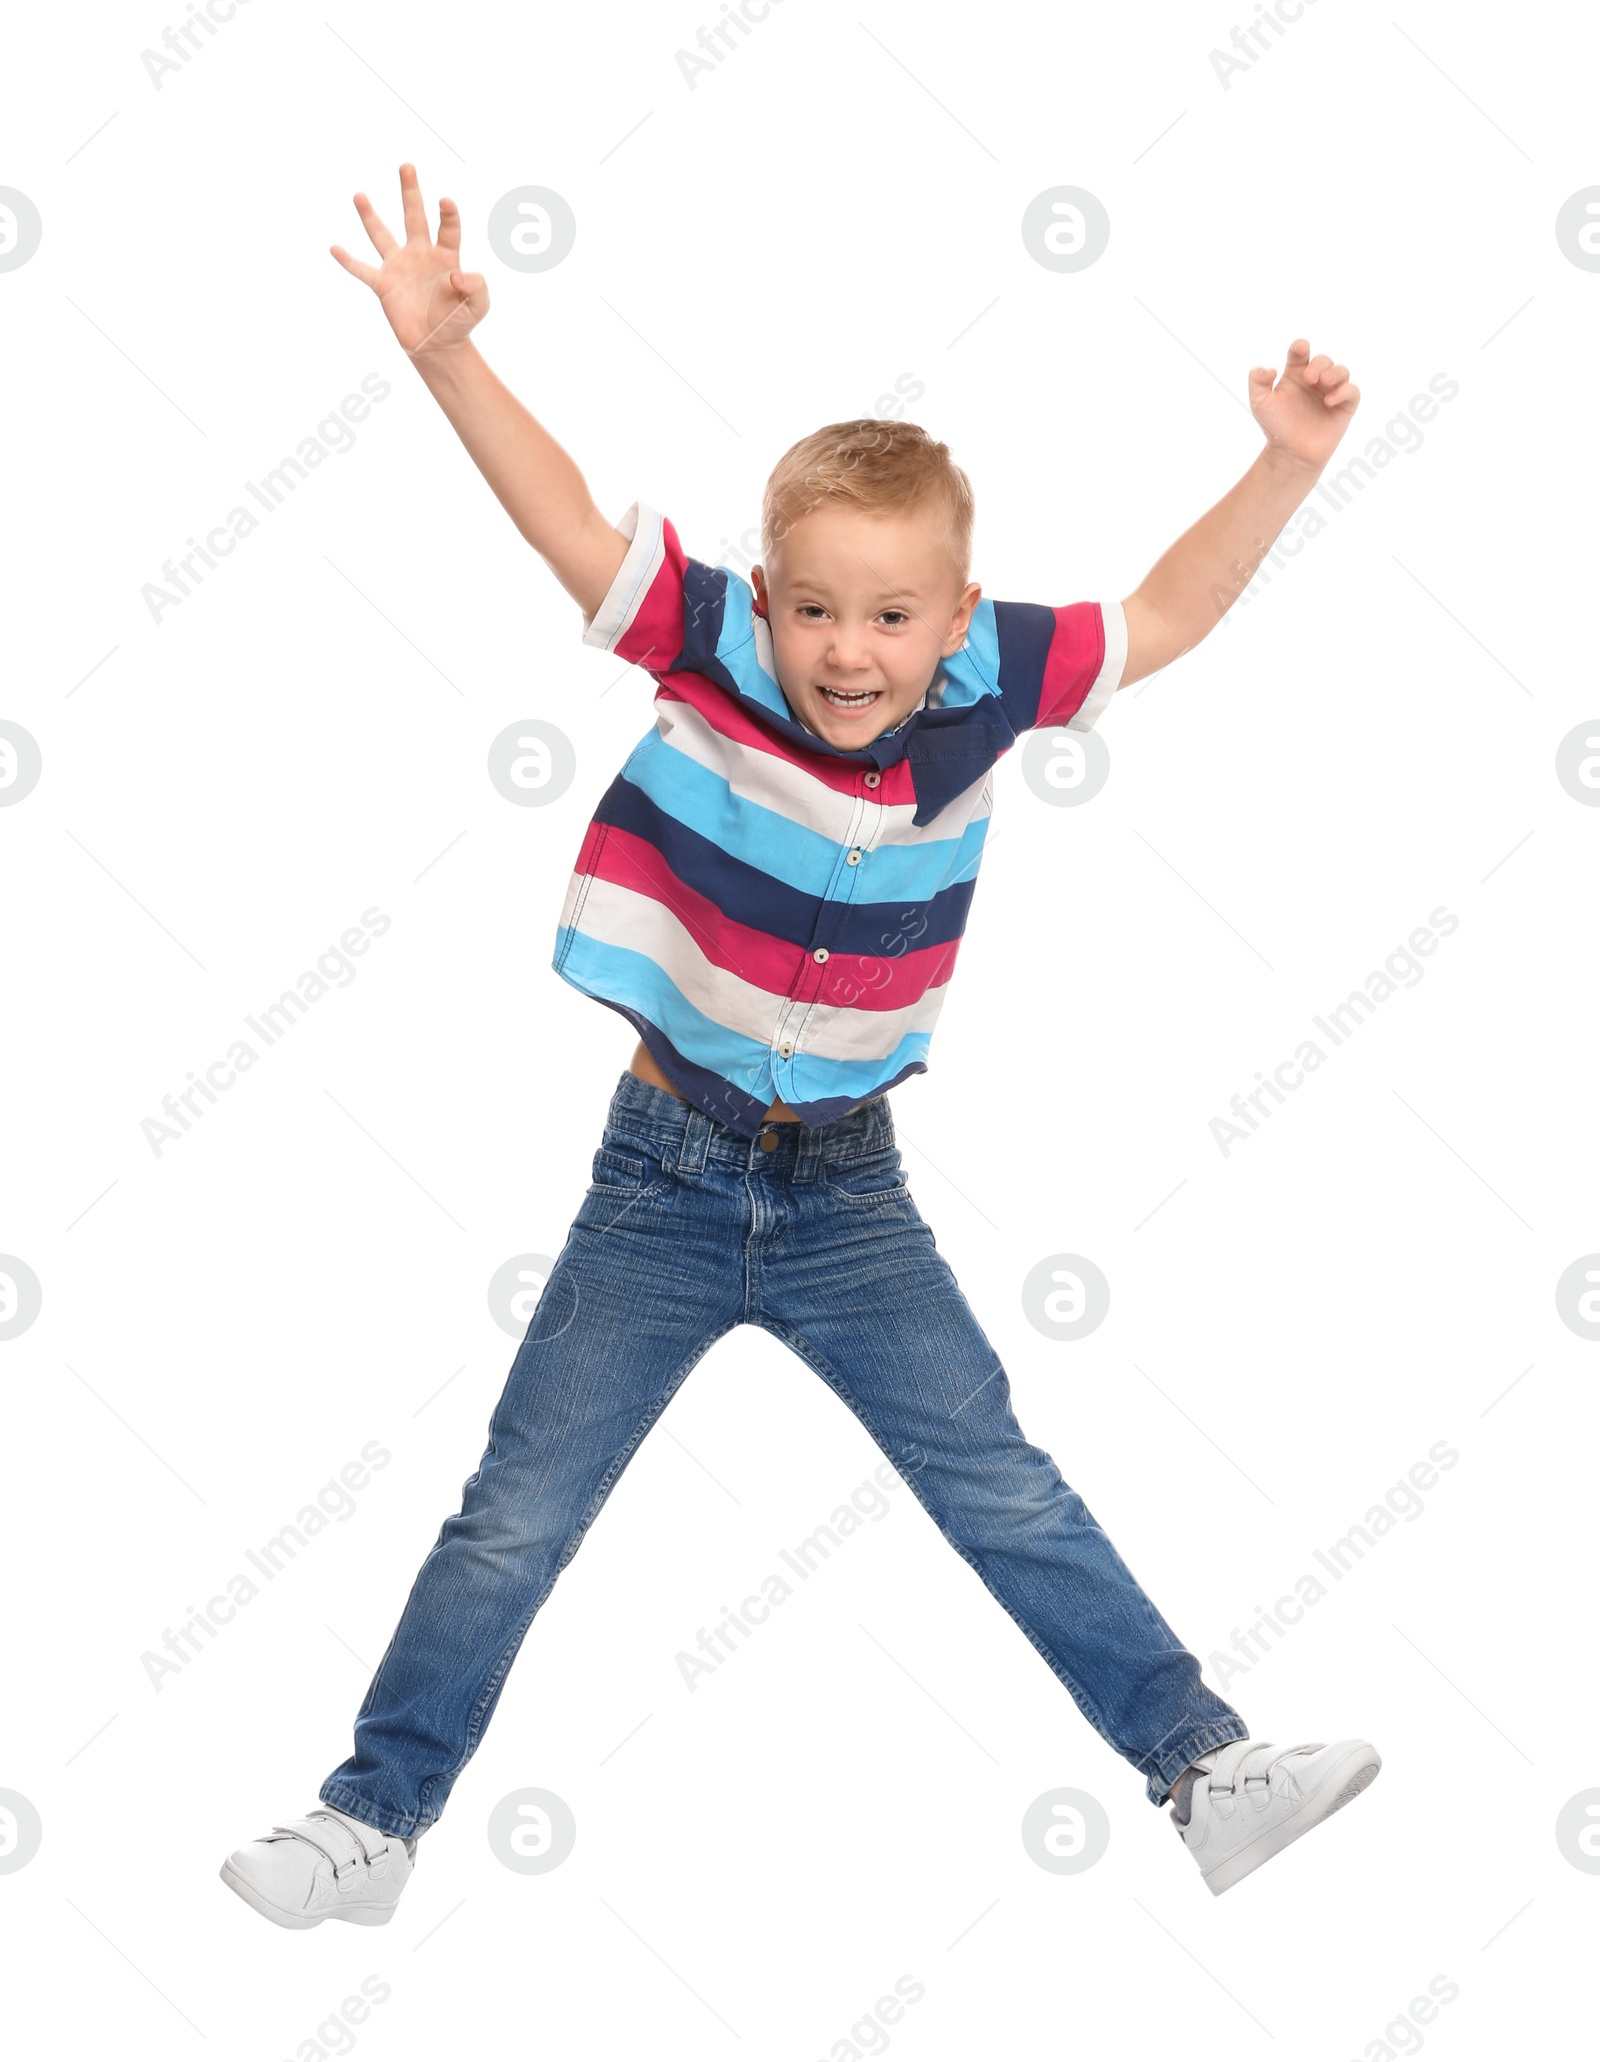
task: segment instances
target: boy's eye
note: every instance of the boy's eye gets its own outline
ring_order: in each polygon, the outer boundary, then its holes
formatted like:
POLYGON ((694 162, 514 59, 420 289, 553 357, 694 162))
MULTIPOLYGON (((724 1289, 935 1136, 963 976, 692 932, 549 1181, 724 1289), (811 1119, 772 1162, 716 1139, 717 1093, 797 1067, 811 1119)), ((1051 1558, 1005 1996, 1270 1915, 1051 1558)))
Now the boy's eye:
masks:
MULTIPOLYGON (((907 613, 899 610, 888 610, 880 612, 878 620, 889 623, 893 627, 897 627, 908 619, 907 613)), ((826 611, 819 604, 803 604, 798 606, 797 612, 805 619, 812 620, 825 615, 826 611)))

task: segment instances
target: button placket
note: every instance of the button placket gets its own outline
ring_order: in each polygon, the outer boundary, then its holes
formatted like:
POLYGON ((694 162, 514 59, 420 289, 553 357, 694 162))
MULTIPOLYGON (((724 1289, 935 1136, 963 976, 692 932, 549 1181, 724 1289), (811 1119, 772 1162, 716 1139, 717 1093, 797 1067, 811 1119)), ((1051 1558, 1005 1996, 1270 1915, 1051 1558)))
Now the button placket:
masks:
MULTIPOLYGON (((870 854, 871 830, 866 835, 866 842, 857 842, 863 836, 863 821, 875 815, 878 823, 882 822, 882 807, 874 796, 857 794, 854 818, 848 829, 843 856, 846 867, 856 870, 870 854)), ((821 1000, 822 981, 814 982, 809 998, 791 997, 800 1012, 801 1029, 809 1009, 821 1000)), ((832 956, 829 947, 818 944, 811 948, 809 955, 812 968, 819 969, 827 965, 832 956)), ((775 1058, 782 1061, 792 1060, 796 1047, 795 1037, 787 1037, 777 1044, 775 1058)), ((869 790, 878 788, 882 772, 870 767, 862 775, 863 786, 869 790)), ((839 875, 834 885, 848 881, 851 885, 847 901, 855 900, 855 883, 862 877, 853 872, 839 875)), ((819 923, 826 917, 830 904, 824 899, 818 911, 819 923)))
MULTIPOLYGON (((861 820, 871 805, 862 797, 857 796, 854 815, 847 832, 845 855, 848 865, 859 864, 862 849, 854 842, 860 831, 861 820)), ((810 957, 812 965, 819 968, 827 964, 831 956, 829 948, 818 943, 811 948, 810 957)), ((824 897, 818 910, 818 923, 826 921, 830 911, 830 901, 824 897)), ((831 885, 837 886, 839 882, 854 878, 848 874, 839 874, 831 885)), ((808 999, 813 1003, 820 999, 820 983, 808 999)))

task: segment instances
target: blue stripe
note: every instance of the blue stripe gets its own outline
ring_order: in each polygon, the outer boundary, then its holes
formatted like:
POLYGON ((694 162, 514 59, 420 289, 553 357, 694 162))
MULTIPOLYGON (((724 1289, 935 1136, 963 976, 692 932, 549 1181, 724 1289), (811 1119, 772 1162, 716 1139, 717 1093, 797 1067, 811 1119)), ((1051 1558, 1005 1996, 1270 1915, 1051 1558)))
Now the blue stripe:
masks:
MULTIPOLYGON (((814 1102, 786 1100, 807 1128, 820 1127, 846 1115, 868 1097, 832 1096, 814 1102)), ((869 1091, 869 1095, 883 1094, 914 1074, 929 1072, 926 1058, 914 1058, 892 1077, 885 1079, 869 1091)))
POLYGON ((966 648, 941 661, 943 684, 938 706, 945 708, 970 706, 982 699, 999 693, 1001 662, 995 603, 983 597, 974 609, 969 625, 966 648))
MULTIPOLYGON (((711 569, 711 576, 720 584, 722 596, 714 643, 703 633, 697 633, 695 649, 702 655, 692 668, 716 679, 792 727, 793 716, 779 682, 762 667, 752 625, 755 600, 753 590, 730 568, 711 569)), ((697 591, 707 584, 703 576, 694 582, 697 591)))
MULTIPOLYGON (((868 955, 946 944, 962 937, 975 887, 981 837, 972 854, 970 873, 927 898, 880 896, 883 873, 869 872, 860 885, 873 888, 872 898, 854 902, 822 901, 779 876, 734 857, 713 838, 684 823, 629 778, 618 775, 597 806, 595 820, 621 828, 657 849, 679 882, 711 903, 734 923, 805 949, 817 942, 818 916, 825 913, 829 949, 868 955)), ((882 848, 861 863, 871 870, 892 848, 882 848)))
POLYGON ((569 926, 558 927, 554 960, 562 977, 585 994, 645 1012, 679 1051, 693 1051, 702 1064, 761 1098, 763 1110, 774 1098, 769 1047, 720 1025, 689 1001, 654 959, 631 949, 607 944, 569 926))
MULTIPOLYGON (((594 998, 619 1014, 634 1027, 659 1067, 693 1105, 747 1139, 755 1137, 765 1126, 766 1111, 774 1096, 752 1097, 711 1070, 697 1065, 680 1052, 644 1011, 614 999, 602 995, 594 998)), ((832 1095, 816 1101, 791 1101, 789 1105, 806 1129, 817 1129, 845 1116, 872 1097, 883 1094, 911 1075, 929 1071, 926 1059, 915 1058, 894 1076, 871 1088, 869 1096, 832 1095)))
POLYGON ((796 1112, 818 1104, 850 1107, 872 1094, 891 1077, 913 1070, 919 1062, 925 1070, 931 1032, 906 1033, 889 1053, 880 1058, 858 1061, 837 1061, 803 1053, 796 1056, 793 1066, 795 1094, 784 1098, 796 1112))
MULTIPOLYGON (((719 1024, 690 1002, 659 964, 645 954, 600 942, 566 925, 558 929, 555 955, 562 978, 585 994, 646 1015, 679 1051, 694 1050, 700 1063, 761 1101, 762 1111, 777 1095, 769 1047, 719 1024)), ((800 1053, 794 1061, 795 1094, 810 1103, 845 1099, 848 1107, 874 1092, 877 1084, 927 1058, 931 1040, 930 1032, 908 1032, 881 1058, 844 1061, 800 1053)), ((774 1026, 782 1001, 774 997, 774 1026)), ((784 1096, 798 1112, 801 1103, 784 1096)))
MULTIPOLYGON (((623 777, 650 798, 662 812, 689 826, 722 852, 821 900, 840 866, 840 848, 834 840, 734 792, 724 777, 704 767, 657 735, 631 754, 623 777)), ((957 839, 924 840, 915 845, 887 844, 863 852, 861 881, 877 902, 930 901, 943 887, 976 877, 990 820, 986 816, 968 822, 957 839)))

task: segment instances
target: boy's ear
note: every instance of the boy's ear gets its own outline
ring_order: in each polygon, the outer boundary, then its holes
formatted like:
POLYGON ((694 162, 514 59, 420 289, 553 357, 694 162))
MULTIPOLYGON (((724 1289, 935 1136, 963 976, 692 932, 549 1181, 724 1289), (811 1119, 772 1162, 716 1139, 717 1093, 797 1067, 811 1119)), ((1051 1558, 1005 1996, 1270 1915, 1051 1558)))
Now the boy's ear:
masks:
POLYGON ((769 599, 766 589, 764 571, 759 563, 752 566, 750 583, 754 593, 757 611, 764 616, 768 613, 769 599))
POLYGON ((975 608, 982 595, 981 585, 970 581, 959 596, 952 619, 951 628, 944 644, 943 656, 950 656, 960 649, 966 638, 975 608))

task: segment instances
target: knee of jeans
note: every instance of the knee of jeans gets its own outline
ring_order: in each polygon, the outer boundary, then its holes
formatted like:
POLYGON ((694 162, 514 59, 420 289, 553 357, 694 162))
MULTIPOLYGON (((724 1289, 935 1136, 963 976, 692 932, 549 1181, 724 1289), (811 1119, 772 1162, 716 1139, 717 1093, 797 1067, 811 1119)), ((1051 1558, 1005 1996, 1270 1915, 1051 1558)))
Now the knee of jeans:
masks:
POLYGON ((448 1523, 447 1531, 455 1543, 470 1550, 477 1557, 496 1567, 527 1558, 549 1542, 548 1514, 536 1499, 524 1500, 503 1497, 469 1504, 448 1523))
POLYGON ((970 1506, 973 1521, 986 1536, 1002 1542, 1049 1523, 1071 1525, 1082 1523, 1087 1515, 1081 1500, 1053 1470, 1033 1469, 1019 1475, 1012 1473, 983 1481, 970 1506))

